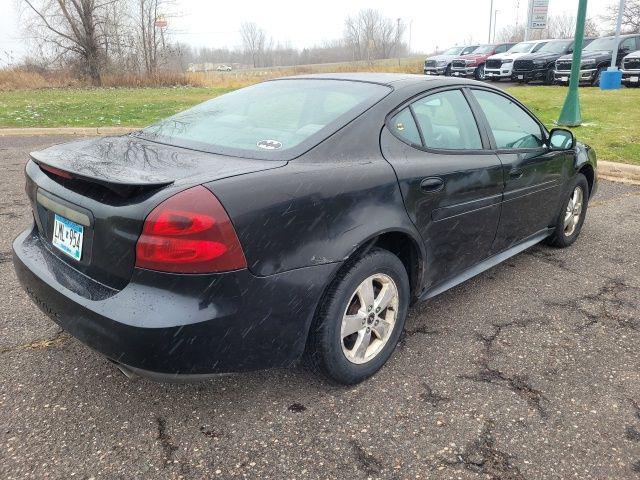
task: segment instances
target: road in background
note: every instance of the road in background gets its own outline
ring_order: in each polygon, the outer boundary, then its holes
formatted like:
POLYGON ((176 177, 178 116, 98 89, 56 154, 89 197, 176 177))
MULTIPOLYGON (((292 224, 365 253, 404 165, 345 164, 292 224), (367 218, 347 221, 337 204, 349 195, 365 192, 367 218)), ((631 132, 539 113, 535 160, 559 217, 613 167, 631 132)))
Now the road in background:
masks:
POLYGON ((65 139, 50 137, 0 138, 0 165, 3 171, 0 204, 0 277, 3 287, 0 304, 0 479, 122 479, 281 478, 316 479, 371 478, 630 479, 640 477, 640 188, 602 181, 598 196, 591 203, 582 235, 574 246, 562 251, 539 245, 423 305, 412 307, 401 343, 387 366, 367 382, 352 388, 335 387, 297 368, 222 377, 199 384, 178 385, 128 380, 103 358, 56 328, 32 303, 19 287, 11 265, 10 241, 32 221, 24 190, 23 169, 28 152, 65 139))

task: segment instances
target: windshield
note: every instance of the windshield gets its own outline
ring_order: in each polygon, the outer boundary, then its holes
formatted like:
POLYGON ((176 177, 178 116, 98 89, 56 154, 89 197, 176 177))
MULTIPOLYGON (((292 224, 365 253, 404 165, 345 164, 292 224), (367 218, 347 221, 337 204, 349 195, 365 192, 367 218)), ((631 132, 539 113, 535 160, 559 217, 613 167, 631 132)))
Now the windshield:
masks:
MULTIPOLYGON (((256 158, 282 158, 278 153, 299 147, 315 145, 381 99, 391 90, 385 86, 362 82, 318 79, 291 79, 265 82, 217 97, 159 122, 142 130, 138 135, 162 143, 218 153, 256 158)), ((292 159, 303 151, 288 154, 292 159)))
POLYGON ((494 51, 495 47, 492 45, 481 45, 472 52, 474 54, 479 54, 490 53, 494 51))
POLYGON ((461 55, 465 55, 473 52, 477 47, 477 45, 473 45, 475 46, 469 46, 465 47, 463 51, 462 50, 461 55))
POLYGON ((599 38, 594 40, 590 43, 583 49, 586 51, 613 51, 615 44, 615 38, 611 37, 604 38, 599 38))
POLYGON ((453 47, 443 52, 443 55, 457 55, 461 53, 462 49, 462 47, 453 47))
POLYGON ((574 42, 570 40, 571 41, 553 41, 549 42, 542 47, 538 52, 553 53, 562 53, 574 42))
POLYGON ((536 42, 523 42, 517 44, 510 49, 507 53, 525 53, 530 51, 536 44, 536 42))

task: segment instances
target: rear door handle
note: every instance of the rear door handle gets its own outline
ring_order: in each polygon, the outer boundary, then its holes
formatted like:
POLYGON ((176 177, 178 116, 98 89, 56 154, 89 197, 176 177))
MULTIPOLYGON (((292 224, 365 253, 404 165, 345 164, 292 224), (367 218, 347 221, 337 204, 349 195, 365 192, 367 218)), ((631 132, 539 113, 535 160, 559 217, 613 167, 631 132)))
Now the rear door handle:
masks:
POLYGON ((509 174, 511 179, 518 179, 522 177, 524 173, 523 170, 517 169, 513 170, 511 170, 509 174))
POLYGON ((435 192, 439 191, 443 188, 444 184, 444 180, 439 177, 427 177, 421 181, 420 186, 421 190, 425 192, 435 192))

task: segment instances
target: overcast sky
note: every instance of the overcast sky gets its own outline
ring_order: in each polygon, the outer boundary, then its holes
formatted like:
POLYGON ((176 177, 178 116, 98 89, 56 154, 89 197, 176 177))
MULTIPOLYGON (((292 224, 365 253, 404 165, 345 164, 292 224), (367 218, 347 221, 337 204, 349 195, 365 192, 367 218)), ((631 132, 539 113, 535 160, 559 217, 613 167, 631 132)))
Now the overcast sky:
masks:
MULTIPOLYGON (((488 38, 490 0, 414 0, 406 1, 374 0, 323 0, 318 2, 282 0, 246 0, 237 2, 209 0, 175 0, 176 17, 169 20, 172 37, 190 45, 215 47, 222 46, 234 47, 240 44, 238 28, 243 21, 252 21, 262 27, 275 41, 288 42, 295 47, 305 47, 342 36, 345 16, 356 14, 361 8, 375 8, 392 18, 400 18, 407 26, 405 41, 409 41, 409 30, 411 30, 411 50, 426 52, 471 40, 475 42, 486 42, 488 38)), ((27 53, 28 35, 19 25, 18 0, 0 0, 0 65, 20 58, 27 53)), ((509 24, 525 22, 527 0, 494 0, 494 7, 497 11, 497 29, 509 24)), ((565 13, 575 13, 579 0, 550 0, 549 10, 551 15, 565 13)), ((613 0, 589 0, 588 16, 597 18, 613 0)))

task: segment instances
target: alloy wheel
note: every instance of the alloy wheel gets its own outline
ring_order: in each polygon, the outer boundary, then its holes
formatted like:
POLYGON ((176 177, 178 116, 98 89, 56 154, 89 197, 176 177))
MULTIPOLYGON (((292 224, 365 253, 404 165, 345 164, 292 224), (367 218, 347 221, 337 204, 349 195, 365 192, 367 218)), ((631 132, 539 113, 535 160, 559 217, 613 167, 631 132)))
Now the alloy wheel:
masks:
POLYGON ((576 186, 570 198, 566 208, 564 220, 564 234, 568 237, 573 234, 580 220, 581 214, 582 213, 584 196, 582 188, 580 186, 576 186))
POLYGON ((363 281, 353 293, 345 310, 342 321, 340 338, 344 355, 350 362, 358 364, 367 363, 378 355, 387 343, 394 329, 398 313, 399 293, 396 285, 392 278, 382 273, 376 273, 363 281))

